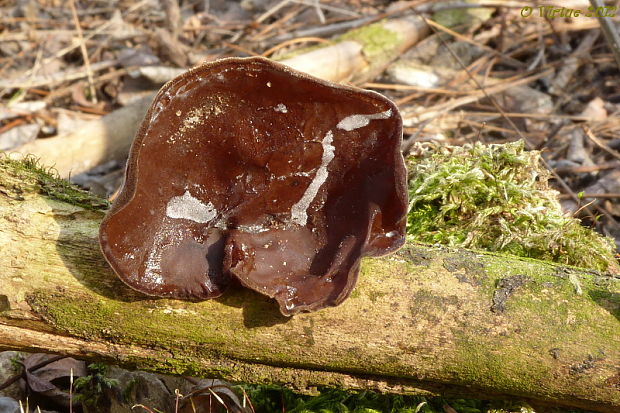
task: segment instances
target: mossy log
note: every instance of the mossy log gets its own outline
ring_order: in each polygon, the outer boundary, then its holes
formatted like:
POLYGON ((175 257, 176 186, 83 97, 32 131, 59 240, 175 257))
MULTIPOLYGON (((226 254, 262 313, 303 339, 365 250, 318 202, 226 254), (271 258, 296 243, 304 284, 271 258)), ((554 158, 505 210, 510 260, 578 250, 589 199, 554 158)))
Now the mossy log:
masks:
POLYGON ((197 303, 145 297, 123 285, 102 258, 97 241, 98 227, 108 203, 77 190, 39 169, 32 161, 20 162, 4 159, 0 163, 0 349, 53 352, 164 373, 225 378, 234 382, 280 383, 305 391, 321 386, 421 394, 467 395, 477 397, 524 398, 534 402, 579 407, 605 412, 620 410, 620 279, 592 271, 521 258, 409 243, 393 256, 364 260, 358 284, 349 300, 337 307, 284 319, 274 302, 248 290, 229 291, 222 299, 197 303))

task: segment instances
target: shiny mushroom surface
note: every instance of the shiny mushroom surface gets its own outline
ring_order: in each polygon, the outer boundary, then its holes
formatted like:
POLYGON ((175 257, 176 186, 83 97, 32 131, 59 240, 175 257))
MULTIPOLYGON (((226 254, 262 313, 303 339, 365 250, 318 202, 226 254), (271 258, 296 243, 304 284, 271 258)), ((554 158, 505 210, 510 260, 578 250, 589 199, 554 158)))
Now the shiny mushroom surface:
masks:
POLYGON ((230 58, 209 63, 186 73, 166 84, 159 92, 142 123, 132 147, 123 188, 100 226, 100 242, 104 255, 120 278, 129 286, 148 295, 195 300, 219 297, 235 278, 246 287, 276 299, 284 316, 338 305, 347 298, 356 283, 361 257, 382 255, 395 251, 404 243, 407 200, 405 167, 400 150, 403 124, 395 104, 378 93, 325 82, 263 58, 230 58))

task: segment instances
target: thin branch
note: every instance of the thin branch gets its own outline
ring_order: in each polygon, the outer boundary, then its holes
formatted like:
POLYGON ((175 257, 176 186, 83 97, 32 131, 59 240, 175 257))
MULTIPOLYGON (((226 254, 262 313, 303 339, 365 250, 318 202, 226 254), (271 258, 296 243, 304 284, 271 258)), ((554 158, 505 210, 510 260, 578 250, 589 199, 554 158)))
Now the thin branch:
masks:
MULTIPOLYGON (((602 31, 610 49, 613 55, 619 70, 620 70, 620 37, 615 26, 613 25, 612 20, 608 17, 600 16, 599 13, 596 13, 602 31)), ((599 0, 590 0, 590 2, 594 8, 605 8, 603 3, 599 0)))
POLYGON ((84 64, 88 80, 90 93, 91 95, 91 100, 93 103, 97 103, 96 90, 94 84, 93 76, 93 72, 91 68, 88 53, 86 46, 85 40, 83 36, 81 27, 76 8, 75 7, 75 0, 71 0, 69 3, 73 17, 80 44, 80 49, 84 60, 84 64))

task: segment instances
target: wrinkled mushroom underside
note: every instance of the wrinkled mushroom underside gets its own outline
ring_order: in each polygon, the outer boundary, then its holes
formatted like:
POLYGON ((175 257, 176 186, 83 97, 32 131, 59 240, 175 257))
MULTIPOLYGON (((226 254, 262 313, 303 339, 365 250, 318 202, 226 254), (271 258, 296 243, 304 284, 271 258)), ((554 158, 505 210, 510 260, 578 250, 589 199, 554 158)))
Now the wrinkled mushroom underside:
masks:
POLYGON ((129 159, 125 186, 100 228, 103 253, 119 276, 131 287, 150 295, 189 299, 205 299, 220 296, 234 277, 245 286, 277 299, 284 315, 340 304, 354 287, 361 256, 386 254, 403 245, 406 204, 405 171, 400 151, 401 121, 395 106, 381 95, 319 81, 263 59, 226 59, 195 69, 165 85, 156 98, 139 131, 129 159))

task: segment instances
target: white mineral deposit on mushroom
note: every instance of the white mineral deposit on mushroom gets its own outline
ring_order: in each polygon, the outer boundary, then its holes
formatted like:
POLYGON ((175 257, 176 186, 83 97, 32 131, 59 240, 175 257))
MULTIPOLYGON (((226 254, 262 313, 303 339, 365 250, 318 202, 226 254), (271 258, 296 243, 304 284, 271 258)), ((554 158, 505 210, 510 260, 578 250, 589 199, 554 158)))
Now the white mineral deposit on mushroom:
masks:
POLYGON ((287 310, 292 310, 295 306, 294 302, 293 304, 293 299, 296 298, 297 288, 291 286, 287 286, 286 289, 285 306, 287 310))
POLYGON ((161 274, 161 259, 163 234, 163 230, 160 229, 155 236, 153 243, 153 247, 150 251, 146 263, 144 274, 144 281, 156 285, 162 285, 164 282, 163 278, 161 274))
POLYGON ((217 216, 217 211, 211 202, 205 204, 198 199, 192 196, 190 192, 187 189, 184 194, 180 196, 172 197, 169 201, 166 208, 166 215, 170 218, 191 220, 198 223, 207 223, 217 216))
POLYGON ((274 107, 274 111, 282 113, 286 113, 288 112, 288 108, 282 103, 280 103, 274 107))
POLYGON ((380 119, 388 119, 391 115, 392 111, 389 109, 386 111, 374 114, 357 114, 348 116, 343 119, 337 124, 337 128, 343 130, 347 131, 351 131, 359 128, 367 126, 371 120, 380 119))
POLYGON ((307 220, 307 210, 317 194, 322 184, 327 180, 328 174, 327 168, 330 162, 334 159, 335 153, 335 148, 332 144, 333 140, 333 133, 330 129, 326 134, 322 141, 323 152, 322 157, 321 164, 312 181, 311 181, 302 197, 291 209, 291 222, 305 227, 307 220))

